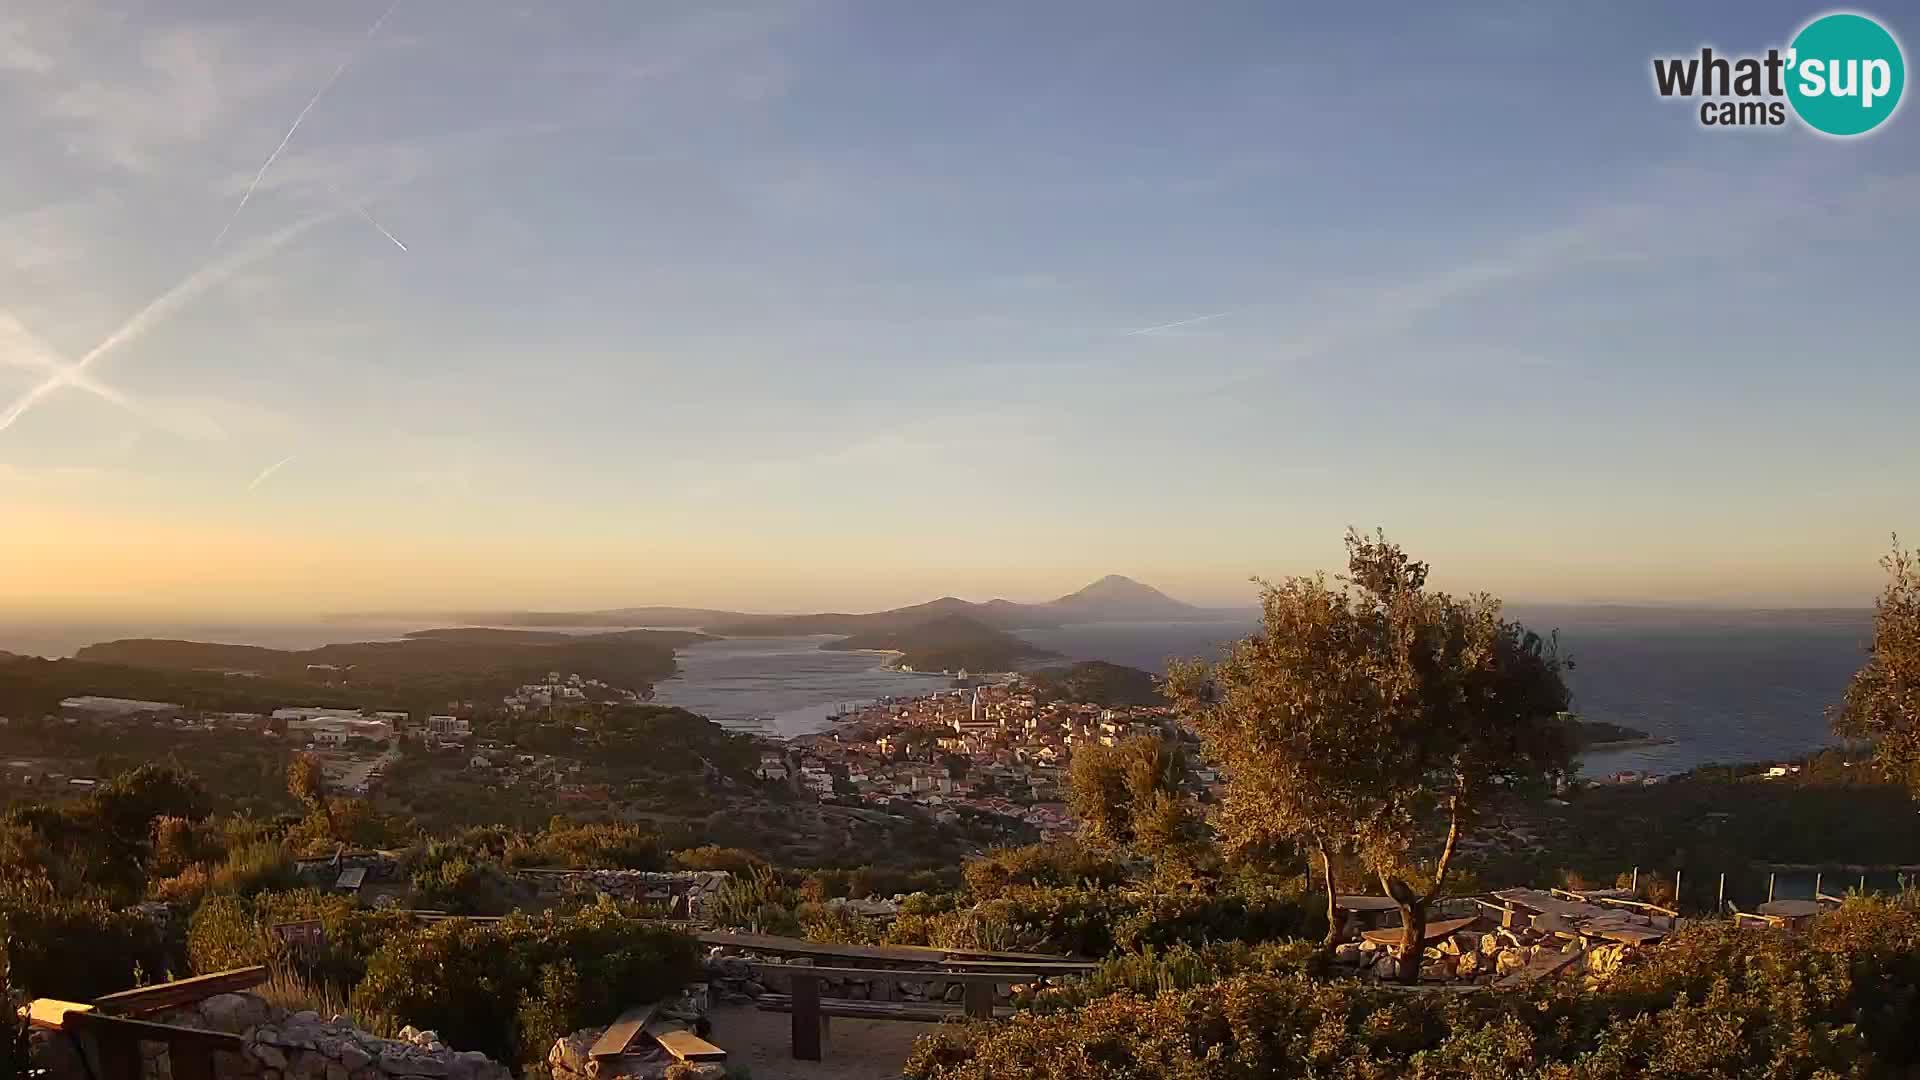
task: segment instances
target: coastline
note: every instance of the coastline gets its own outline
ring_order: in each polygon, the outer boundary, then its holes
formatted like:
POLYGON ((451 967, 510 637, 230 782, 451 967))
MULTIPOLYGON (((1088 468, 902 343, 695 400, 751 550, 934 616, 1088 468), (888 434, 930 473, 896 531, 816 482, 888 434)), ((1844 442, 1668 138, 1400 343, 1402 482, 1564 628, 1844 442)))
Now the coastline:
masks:
POLYGON ((1591 752, 1602 752, 1653 747, 1675 744, 1675 739, 1668 737, 1650 735, 1645 737, 1592 743, 1580 748, 1576 757, 1591 752))

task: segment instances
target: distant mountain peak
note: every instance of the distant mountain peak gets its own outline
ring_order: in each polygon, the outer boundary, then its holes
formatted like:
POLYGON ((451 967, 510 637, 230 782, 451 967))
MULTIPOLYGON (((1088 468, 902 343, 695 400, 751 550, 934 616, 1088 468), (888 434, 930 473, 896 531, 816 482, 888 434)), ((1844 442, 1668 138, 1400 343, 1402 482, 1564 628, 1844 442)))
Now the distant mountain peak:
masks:
POLYGON ((1082 614, 1109 617, 1154 617, 1187 615, 1198 609, 1179 601, 1148 585, 1122 575, 1109 574, 1075 592, 1052 601, 1046 606, 1082 614))

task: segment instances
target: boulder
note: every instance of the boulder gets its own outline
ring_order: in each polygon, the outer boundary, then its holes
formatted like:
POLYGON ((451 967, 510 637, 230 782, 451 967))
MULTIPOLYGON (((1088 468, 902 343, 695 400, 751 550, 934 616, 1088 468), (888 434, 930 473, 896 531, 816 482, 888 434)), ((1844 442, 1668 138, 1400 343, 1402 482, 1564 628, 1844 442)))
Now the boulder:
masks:
POLYGON ((1482 954, 1476 951, 1463 953, 1458 959, 1454 974, 1461 978, 1472 978, 1480 972, 1481 968, 1482 954))
POLYGON ((1372 971, 1375 976, 1382 980, 1392 980, 1398 977, 1399 969, 1399 964, 1397 959, 1391 956, 1383 955, 1373 966, 1372 971))
POLYGON ((1527 957, 1518 949, 1507 949, 1498 954, 1495 963, 1495 973, 1501 977, 1523 969, 1527 963, 1527 957))
POLYGON ((1344 943, 1335 947, 1334 958, 1337 962, 1349 964, 1359 964, 1365 955, 1359 945, 1354 943, 1344 943))
POLYGON ((285 1070, 288 1064, 286 1056, 278 1047, 262 1042, 256 1042, 249 1045, 247 1049, 248 1053, 266 1067, 277 1070, 285 1070))
POLYGON ((1502 939, 1499 933, 1493 932, 1482 935, 1479 942, 1479 952, 1488 957, 1496 956, 1503 947, 1502 939))
POLYGON ((356 1040, 346 1039, 341 1041, 338 1053, 338 1061, 351 1072, 356 1071, 371 1065, 374 1059, 356 1040))
POLYGON ((589 1060, 589 1051, 601 1034, 601 1029, 587 1028, 557 1040, 549 1053, 547 1058, 550 1068, 584 1074, 589 1060))

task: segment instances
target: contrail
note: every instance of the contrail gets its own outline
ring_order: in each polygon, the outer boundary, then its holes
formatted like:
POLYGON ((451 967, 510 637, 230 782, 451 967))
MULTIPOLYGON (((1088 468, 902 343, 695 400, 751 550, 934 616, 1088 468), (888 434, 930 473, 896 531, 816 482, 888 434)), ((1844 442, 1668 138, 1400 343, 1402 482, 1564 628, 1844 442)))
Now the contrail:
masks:
MULTIPOLYGON (((283 138, 260 168, 246 189, 239 203, 216 237, 213 245, 219 245, 234 223, 267 173, 289 144, 307 117, 325 95, 355 61, 359 52, 357 48, 342 61, 297 116, 283 138)), ((371 40, 399 4, 399 0, 392 0, 388 7, 366 32, 365 40, 371 40)))
POLYGON ((358 203, 341 196, 342 200, 363 219, 390 241, 402 252, 408 252, 408 247, 389 231, 358 203))
POLYGON ((294 455, 290 455, 264 468, 246 488, 251 491, 257 488, 294 459, 294 455))
POLYGON ((1230 310, 1217 313, 1203 315, 1164 324, 1126 331, 1123 336, 1139 336, 1146 335, 1169 329, 1210 321, 1224 317, 1232 313, 1230 310))
POLYGON ((304 219, 265 237, 262 241, 226 259, 203 266, 151 301, 119 328, 71 365, 61 368, 44 381, 26 392, 0 415, 0 433, 5 431, 42 399, 61 387, 85 377, 85 370, 100 356, 144 334, 151 325, 185 302, 248 265, 259 260, 337 213, 329 212, 304 219))
POLYGON ((10 315, 0 314, 0 343, 10 339, 16 348, 6 352, 4 360, 12 366, 33 368, 48 373, 60 373, 66 384, 95 395, 111 403, 135 412, 143 411, 130 397, 82 372, 68 374, 68 368, 51 349, 10 315))

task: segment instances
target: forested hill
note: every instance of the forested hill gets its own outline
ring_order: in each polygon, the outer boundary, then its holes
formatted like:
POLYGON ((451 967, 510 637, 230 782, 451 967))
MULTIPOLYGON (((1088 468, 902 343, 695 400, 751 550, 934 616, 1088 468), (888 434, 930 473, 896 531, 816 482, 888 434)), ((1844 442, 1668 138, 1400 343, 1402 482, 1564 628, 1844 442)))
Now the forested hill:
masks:
POLYGON ((922 671, 1009 671, 1056 654, 1038 648, 1017 637, 963 615, 946 615, 904 628, 855 634, 822 647, 837 650, 883 650, 901 653, 896 663, 922 671))
POLYGON ((544 680, 549 672, 575 673, 639 692, 675 672, 674 647, 708 639, 704 635, 682 631, 628 631, 586 635, 477 629, 425 630, 395 641, 337 644, 309 650, 289 651, 252 646, 156 639, 130 639, 86 646, 75 655, 79 663, 184 673, 204 673, 345 691, 390 695, 397 701, 441 702, 493 697, 525 682, 544 680))
POLYGON ((1096 660, 1075 663, 1069 666, 1045 668, 1030 672, 1025 676, 1040 700, 1092 703, 1106 707, 1163 705, 1167 702, 1155 686, 1155 675, 1143 670, 1096 660))

